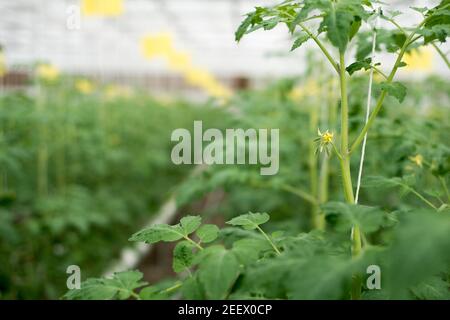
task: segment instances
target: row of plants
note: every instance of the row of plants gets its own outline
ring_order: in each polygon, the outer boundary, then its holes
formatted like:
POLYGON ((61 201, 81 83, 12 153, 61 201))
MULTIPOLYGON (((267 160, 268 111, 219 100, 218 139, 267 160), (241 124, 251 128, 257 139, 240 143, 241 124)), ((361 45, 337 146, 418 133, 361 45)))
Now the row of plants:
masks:
MULTIPOLYGON (((143 283, 140 271, 117 273, 113 278, 94 278, 83 282, 81 290, 70 290, 65 297, 71 299, 179 299, 279 299, 339 299, 350 298, 349 282, 353 273, 368 277, 366 270, 369 265, 379 265, 382 271, 382 290, 363 290, 362 299, 448 299, 448 248, 448 174, 450 150, 448 146, 448 123, 441 120, 449 117, 448 102, 450 92, 442 79, 430 78, 425 81, 406 83, 410 94, 401 105, 393 99, 389 99, 372 132, 368 148, 360 200, 365 205, 347 205, 339 188, 341 180, 338 164, 325 157, 318 157, 316 152, 321 145, 313 142, 317 135, 315 114, 321 101, 316 95, 303 97, 301 106, 292 96, 298 83, 308 86, 308 78, 297 80, 282 80, 265 89, 242 93, 229 105, 242 111, 230 122, 233 127, 280 127, 280 172, 274 177, 260 177, 258 167, 214 165, 194 177, 187 178, 176 188, 177 200, 180 206, 190 203, 218 190, 225 191, 225 199, 218 205, 184 218, 176 225, 155 225, 133 235, 129 240, 150 243, 178 241, 173 253, 173 270, 179 274, 178 278, 150 284, 143 283), (364 230, 364 252, 359 259, 351 258, 349 233, 354 222, 364 230), (225 217, 228 224, 201 224, 201 219, 209 219, 213 216, 225 217), (317 210, 325 216, 323 230, 317 224, 317 210), (434 98, 418 99, 425 89, 434 98), (324 160, 329 161, 324 178, 324 160), (126 279, 131 287, 123 288, 126 279)), ((350 101, 352 137, 365 113, 361 104, 364 99, 356 94, 364 87, 360 78, 354 82, 355 96, 350 101)), ((358 161, 352 161, 352 168, 358 167, 358 161)))
POLYGON ((89 80, 62 75, 53 66, 41 65, 36 68, 36 78, 24 90, 6 91, 0 96, 0 260, 0 298, 28 299, 33 298, 59 298, 66 290, 66 268, 70 265, 79 265, 84 276, 101 274, 117 259, 130 233, 146 223, 173 191, 173 186, 181 182, 190 172, 190 166, 174 166, 170 160, 171 132, 177 128, 190 128, 193 121, 201 116, 207 125, 220 127, 224 117, 212 103, 192 104, 179 100, 165 101, 156 99, 143 92, 118 85, 101 85, 89 80))
POLYGON ((400 26, 395 19, 398 14, 375 8, 384 4, 367 0, 287 0, 274 7, 260 7, 248 14, 236 34, 237 41, 244 35, 259 29, 270 30, 283 23, 295 37, 293 50, 310 39, 324 55, 326 66, 311 59, 306 76, 300 80, 311 96, 302 95, 300 101, 295 101, 295 81, 284 80, 263 91, 245 92, 230 102, 230 107, 237 111, 232 123, 234 127, 280 128, 280 173, 273 177, 263 177, 251 166, 212 166, 198 180, 189 180, 178 188, 178 202, 187 203, 213 190, 224 189, 227 195, 225 202, 214 212, 229 216, 225 225, 202 224, 202 216, 187 215, 174 225, 160 224, 151 226, 131 235, 130 242, 178 242, 173 252, 173 270, 179 274, 178 278, 155 284, 144 283, 140 271, 125 271, 108 278, 91 278, 82 283, 81 289, 69 291, 64 297, 68 299, 160 299, 164 298, 211 299, 449 299, 450 269, 450 219, 448 182, 450 165, 448 91, 448 79, 431 78, 421 82, 399 82, 394 79, 398 69, 405 66, 403 59, 407 52, 429 44, 439 50, 437 43, 445 41, 449 30, 449 1, 445 0, 433 8, 413 8, 424 17, 414 26, 400 26), (374 30, 367 32, 361 27, 377 17, 390 22, 396 29, 378 29, 375 50, 385 50, 395 55, 394 66, 381 66, 370 58, 374 30), (361 192, 357 202, 354 191, 362 141, 368 132, 369 136, 361 192), (363 69, 377 73, 373 86, 374 108, 365 123, 364 118, 368 79, 357 75, 363 69), (368 270, 375 268, 381 272, 381 285, 368 283, 368 270), (348 62, 352 46, 356 46, 356 61, 348 62))

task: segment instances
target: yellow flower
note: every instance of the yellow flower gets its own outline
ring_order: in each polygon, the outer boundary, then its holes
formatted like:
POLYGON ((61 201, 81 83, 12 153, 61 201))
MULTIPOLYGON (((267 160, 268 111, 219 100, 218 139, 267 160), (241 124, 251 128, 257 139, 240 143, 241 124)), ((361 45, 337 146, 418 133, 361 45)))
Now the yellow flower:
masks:
POLYGON ((75 86, 78 91, 83 94, 89 94, 93 92, 94 90, 94 86, 92 82, 86 79, 80 79, 75 82, 75 86))
POLYGON ((322 141, 327 144, 332 142, 334 134, 328 131, 328 130, 323 133, 320 132, 320 129, 318 129, 318 134, 321 138, 322 141))
POLYGON ((423 165, 423 160, 424 160, 422 155, 418 154, 417 155, 413 157, 409 157, 410 160, 415 163, 418 167, 422 167, 423 165))
POLYGON ((317 151, 323 152, 324 148, 328 155, 330 154, 330 148, 333 142, 334 133, 330 132, 327 130, 324 132, 322 133, 319 128, 318 130, 318 138, 314 140, 319 143, 319 146, 317 151))
POLYGON ((57 79, 58 78, 60 73, 58 68, 52 65, 48 64, 41 64, 36 68, 36 73, 39 78, 43 80, 49 81, 53 81, 57 79))

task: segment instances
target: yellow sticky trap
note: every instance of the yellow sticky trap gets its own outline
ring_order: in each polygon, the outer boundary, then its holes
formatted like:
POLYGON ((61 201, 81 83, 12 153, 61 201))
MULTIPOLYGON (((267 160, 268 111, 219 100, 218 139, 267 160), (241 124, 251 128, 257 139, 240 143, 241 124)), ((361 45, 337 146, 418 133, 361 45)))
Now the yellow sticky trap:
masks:
POLYGON ((6 74, 7 70, 6 63, 3 52, 1 50, 0 52, 0 77, 2 77, 6 74))
POLYGON ((306 85, 305 88, 305 90, 309 96, 314 96, 320 94, 320 89, 317 82, 313 80, 309 80, 306 85))
POLYGON ((132 96, 133 92, 131 88, 130 87, 111 84, 106 87, 104 91, 104 95, 107 101, 108 100, 109 101, 114 100, 118 98, 129 98, 132 96))
POLYGON ((167 33, 158 33, 160 34, 148 35, 141 39, 141 49, 144 57, 150 60, 161 56, 167 60, 169 68, 175 71, 181 72, 184 78, 188 84, 201 88, 209 93, 210 95, 221 98, 225 98, 231 96, 231 91, 217 82, 213 75, 206 70, 192 66, 191 61, 191 57, 187 52, 178 51, 174 48, 171 34, 167 33))
POLYGON ((172 70, 177 71, 184 71, 188 69, 191 64, 191 58, 189 54, 181 52, 170 52, 167 56, 169 66, 172 70))
POLYGON ((288 95, 289 98, 295 101, 299 101, 301 99, 305 97, 319 95, 320 93, 320 88, 317 82, 313 80, 308 80, 308 81, 305 85, 296 87, 291 90, 288 95))
POLYGON ((209 85, 204 89, 210 94, 210 95, 218 98, 227 98, 231 96, 231 91, 223 86, 217 83, 209 85))
POLYGON ((123 4, 123 0, 82 0, 81 11, 84 16, 118 16, 123 14, 124 8, 123 4))
POLYGON ((431 71, 432 67, 432 51, 428 48, 421 48, 405 54, 403 61, 407 64, 404 70, 413 71, 431 71))
POLYGON ((94 84, 90 81, 86 79, 80 79, 75 82, 75 86, 78 92, 79 92, 86 95, 91 94, 94 90, 95 89, 94 84))
POLYGON ((155 35, 150 35, 143 38, 141 42, 141 46, 143 55, 148 59, 152 59, 158 56, 168 56, 173 53, 172 44, 172 38, 170 34, 166 33, 162 33, 155 35))
POLYGON ((59 69, 56 67, 52 65, 48 64, 40 64, 36 69, 36 73, 38 77, 39 78, 46 81, 54 81, 59 78, 60 73, 59 69))
POLYGON ((300 87, 296 87, 291 90, 288 95, 289 98, 295 101, 299 101, 303 96, 304 98, 305 93, 304 89, 300 87))
POLYGON ((204 86, 204 87, 208 86, 208 84, 212 83, 214 80, 213 76, 207 71, 202 69, 196 68, 187 71, 185 75, 186 80, 189 84, 197 86, 204 86))

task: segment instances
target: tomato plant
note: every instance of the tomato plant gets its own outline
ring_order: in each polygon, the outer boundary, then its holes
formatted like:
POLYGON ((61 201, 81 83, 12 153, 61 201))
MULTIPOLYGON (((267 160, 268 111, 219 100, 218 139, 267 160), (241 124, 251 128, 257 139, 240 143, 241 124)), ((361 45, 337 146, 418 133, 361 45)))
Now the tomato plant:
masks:
POLYGON ((374 1, 352 0, 287 0, 274 7, 259 7, 247 15, 236 33, 237 40, 256 30, 270 30, 281 24, 294 36, 292 51, 307 41, 313 41, 325 59, 321 63, 313 53, 308 62, 310 66, 301 79, 285 79, 264 90, 242 93, 229 104, 239 107, 241 114, 232 121, 236 126, 281 127, 281 165, 278 177, 264 178, 250 167, 212 167, 181 185, 177 191, 179 204, 184 204, 222 187, 229 197, 216 210, 230 218, 224 227, 203 223, 200 216, 186 215, 175 225, 161 224, 151 226, 132 235, 129 241, 146 243, 177 242, 173 254, 173 270, 180 276, 176 279, 151 285, 142 281, 142 274, 135 270, 115 274, 112 278, 92 278, 83 283, 81 290, 71 290, 63 298, 72 299, 134 298, 139 299, 397 299, 448 299, 450 263, 450 220, 448 184, 450 151, 448 145, 448 85, 434 78, 418 83, 394 80, 398 70, 403 67, 405 54, 422 46, 431 45, 447 60, 435 43, 446 41, 449 25, 449 1, 445 0, 433 8, 413 8, 424 17, 416 26, 402 27, 396 20, 397 13, 390 13, 374 1), (364 31, 363 27, 378 16, 394 26, 393 30, 377 29, 376 50, 395 54, 395 61, 387 73, 370 57, 374 30, 364 31), (370 131, 361 201, 364 205, 355 203, 352 169, 358 164, 358 151, 365 136, 370 131), (375 106, 366 123, 361 121, 367 85, 359 75, 362 69, 374 71, 378 78, 374 84, 375 106), (374 290, 367 283, 369 266, 379 266, 382 274, 381 289, 374 290), (298 81, 305 89, 300 103, 291 97, 298 81), (356 61, 346 62, 353 50, 356 55, 356 61), (417 104, 427 104, 426 112, 421 111, 417 104), (422 102, 425 85, 428 102, 422 102), (250 211, 242 216, 235 213, 250 211))
MULTIPOLYGON (((448 34, 449 21, 448 14, 450 2, 444 0, 437 6, 431 9, 425 8, 414 8, 423 14, 424 18, 419 24, 410 28, 403 28, 395 20, 395 16, 399 13, 389 13, 385 15, 382 10, 374 11, 372 1, 345 0, 337 1, 285 1, 279 5, 271 8, 258 7, 254 12, 248 14, 236 33, 236 40, 240 41, 244 34, 260 29, 269 30, 281 23, 286 25, 291 33, 295 32, 297 28, 301 28, 301 33, 295 40, 291 50, 298 48, 303 43, 311 39, 315 42, 339 77, 340 97, 340 142, 339 151, 334 144, 332 134, 326 132, 322 134, 319 130, 321 148, 330 143, 340 163, 343 189, 347 203, 355 203, 350 166, 350 157, 360 145, 368 131, 372 126, 380 110, 387 95, 392 95, 402 103, 406 94, 406 87, 399 82, 393 81, 398 69, 404 65, 402 60, 406 52, 412 48, 421 45, 432 44, 436 41, 444 42, 448 34), (381 91, 373 111, 353 142, 349 143, 349 112, 347 78, 347 71, 350 75, 363 68, 368 69, 372 68, 385 79, 381 84, 381 91), (391 52, 395 52, 397 56, 391 71, 386 74, 378 70, 378 64, 365 57, 370 53, 370 46, 367 46, 367 39, 358 42, 357 55, 359 60, 347 66, 346 61, 346 55, 351 40, 357 36, 363 22, 366 22, 375 15, 379 15, 397 27, 393 32, 384 31, 382 39, 378 39, 378 44, 382 43, 391 52), (335 60, 330 51, 319 37, 324 32, 327 39, 333 47, 337 49, 339 58, 335 60), (317 32, 313 32, 305 23, 319 19, 320 23, 317 32)), ((363 235, 357 224, 352 230, 352 252, 356 257, 361 252, 363 235)), ((356 299, 360 297, 360 281, 355 277, 351 296, 356 299)))
POLYGON ((94 91, 81 91, 75 86, 77 79, 68 76, 64 79, 55 79, 55 70, 45 70, 53 76, 53 82, 39 80, 36 91, 9 91, 0 96, 0 258, 0 297, 6 299, 57 298, 66 290, 66 267, 73 264, 82 266, 85 276, 98 274, 107 268, 119 253, 131 232, 143 224, 167 197, 169 188, 183 179, 191 167, 177 167, 170 162, 170 142, 160 136, 170 136, 171 130, 189 124, 201 114, 205 120, 219 126, 225 119, 216 112, 211 113, 209 105, 201 106, 179 101, 170 102, 170 109, 162 102, 137 91, 136 95, 108 97, 109 86, 98 88, 94 91), (147 188, 156 184, 158 188, 147 188))
MULTIPOLYGON (((0 298, 59 298, 65 290, 67 265, 81 265, 84 282, 79 289, 67 291, 65 299, 449 299, 450 270, 449 113, 450 89, 447 78, 431 77, 417 81, 406 77, 398 81, 398 72, 407 68, 405 56, 426 46, 435 51, 448 68, 450 64, 439 44, 446 41, 450 28, 450 0, 442 0, 432 7, 411 8, 420 19, 415 25, 399 23, 400 12, 391 12, 383 2, 368 0, 286 0, 277 5, 256 8, 245 16, 234 37, 239 42, 252 32, 284 28, 291 42, 290 51, 301 50, 307 42, 316 48, 307 55, 304 75, 274 82, 264 88, 239 92, 222 109, 180 101, 162 102, 138 91, 133 95, 125 88, 67 76, 51 65, 41 64, 36 67, 37 76, 27 91, 1 91, 0 99, 0 298), (193 167, 174 166, 170 161, 170 132, 176 128, 190 128, 198 118, 217 128, 280 128, 280 173, 273 177, 263 177, 251 166, 210 166, 196 176, 187 175, 193 167), (174 243, 172 267, 176 277, 149 284, 139 270, 120 271, 111 277, 91 278, 102 273, 118 255, 128 238, 133 243, 155 244, 165 242, 174 243), (173 224, 156 224, 134 233, 165 200, 173 189, 180 208, 217 190, 225 194, 223 200, 204 211, 186 214, 173 224), (360 194, 357 170, 361 157, 360 149, 369 136, 360 194), (374 289, 368 281, 373 266, 379 266, 382 287, 374 289), (364 104, 373 97, 376 104, 364 123, 364 104), (393 57, 393 65, 374 57, 373 50, 393 57), (366 70, 373 75, 373 94, 367 94, 366 70), (223 219, 223 223, 208 224, 210 214, 223 219), (375 27, 377 18, 389 28, 375 27)), ((6 72, 0 47, 0 78, 6 72)))

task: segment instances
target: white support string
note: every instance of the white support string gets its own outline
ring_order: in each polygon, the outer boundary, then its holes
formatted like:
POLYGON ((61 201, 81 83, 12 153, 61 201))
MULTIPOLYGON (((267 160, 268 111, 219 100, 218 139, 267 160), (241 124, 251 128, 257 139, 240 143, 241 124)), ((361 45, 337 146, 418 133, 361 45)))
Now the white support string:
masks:
MULTIPOLYGON (((363 167, 364 162, 366 145, 367 137, 367 131, 363 139, 359 169, 357 183, 355 198, 355 203, 358 203, 363 167)), ((372 94, 373 75, 374 71, 372 67, 369 72, 369 79, 366 110, 365 124, 367 124, 370 114, 372 94)), ((380 10, 378 10, 375 26, 373 29, 373 33, 372 46, 371 57, 372 63, 374 62, 376 43, 377 31, 379 24, 379 18, 380 10)))

